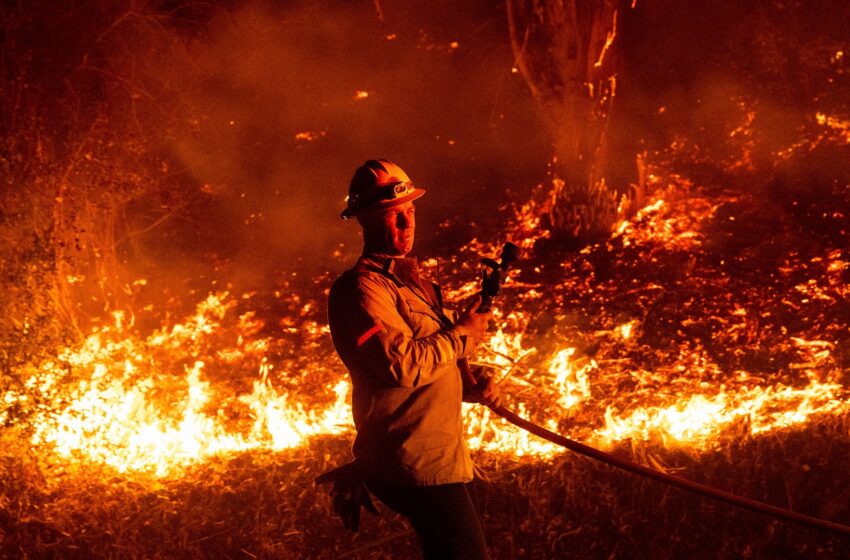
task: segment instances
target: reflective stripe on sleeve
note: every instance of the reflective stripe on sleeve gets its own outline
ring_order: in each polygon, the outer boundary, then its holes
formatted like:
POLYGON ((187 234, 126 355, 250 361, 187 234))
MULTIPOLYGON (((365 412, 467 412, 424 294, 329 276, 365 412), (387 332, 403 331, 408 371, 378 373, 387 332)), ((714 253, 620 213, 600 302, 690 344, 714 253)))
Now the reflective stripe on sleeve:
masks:
POLYGON ((380 324, 377 324, 365 332, 358 338, 357 343, 358 348, 364 344, 374 335, 381 331, 384 327, 380 324))

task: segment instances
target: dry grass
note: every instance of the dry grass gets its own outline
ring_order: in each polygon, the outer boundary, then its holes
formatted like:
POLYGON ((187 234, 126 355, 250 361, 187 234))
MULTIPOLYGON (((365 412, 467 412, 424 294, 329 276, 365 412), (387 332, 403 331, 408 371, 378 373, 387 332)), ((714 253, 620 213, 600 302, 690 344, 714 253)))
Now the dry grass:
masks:
MULTIPOLYGON (((335 438, 317 438, 301 449, 280 453, 250 453, 228 459, 217 459, 188 470, 178 478, 158 480, 112 475, 96 467, 46 465, 28 454, 4 433, 0 530, 4 558, 400 558, 415 555, 414 537, 398 517, 385 510, 379 518, 366 516, 360 533, 350 536, 332 515, 324 491, 313 486, 312 479, 346 453, 347 441, 335 438)), ((850 554, 850 540, 783 523, 701 499, 567 453, 551 461, 516 461, 492 456, 478 458, 490 470, 491 482, 478 484, 478 500, 493 558, 839 558, 850 554)), ((850 517, 844 462, 850 449, 847 418, 824 420, 801 429, 731 443, 712 453, 696 456, 683 450, 645 449, 663 463, 677 466, 681 475, 800 511, 846 522, 850 517)), ((630 451, 624 446, 617 453, 627 455, 630 451)))
MULTIPOLYGON (((850 204, 846 141, 824 140, 823 129, 807 113, 789 139, 772 131, 787 118, 784 104, 767 97, 752 131, 729 142, 730 121, 697 111, 696 125, 712 123, 718 138, 695 133, 690 151, 679 150, 674 168, 699 184, 713 184, 716 201, 731 184, 743 185, 747 203, 726 201, 703 231, 702 251, 670 250, 662 243, 625 246, 621 238, 568 262, 581 266, 567 272, 555 265, 523 279, 552 283, 551 293, 563 298, 557 318, 539 307, 528 328, 550 347, 565 338, 587 341, 580 349, 587 357, 604 357, 614 345, 600 346, 590 332, 615 327, 621 319, 643 318, 640 346, 615 349, 649 370, 696 340, 727 374, 741 369, 799 384, 803 376, 790 368, 793 353, 780 351, 791 335, 809 335, 835 342, 831 368, 845 387, 848 375, 848 304, 838 284, 850 280, 850 270, 834 272, 835 283, 823 286, 830 303, 794 291, 827 265, 811 263, 833 249, 846 250, 850 204), (737 302, 729 294, 741 295, 763 312, 737 340, 721 322, 737 302), (631 280, 663 290, 626 290, 631 280)), ((159 17, 92 2, 65 10, 67 20, 87 23, 76 27, 59 18, 47 22, 70 34, 34 42, 37 7, 0 16, 3 29, 4 136, 0 151, 3 202, 0 226, 3 317, 0 321, 1 387, 22 391, 23 380, 14 367, 38 362, 71 336, 57 313, 75 319, 69 273, 86 272, 99 309, 121 303, 101 296, 122 284, 115 241, 130 233, 121 213, 131 201, 169 194, 184 204, 180 174, 161 180, 155 148, 169 107, 139 100, 139 93, 179 90, 179 66, 164 68, 149 54, 181 42, 162 41, 159 17), (154 69, 117 82, 103 72, 140 59, 154 69), (91 37, 106 36, 90 53, 91 37), (78 94, 90 96, 83 108, 77 106, 78 94)), ((386 511, 378 518, 366 517, 359 535, 346 534, 312 478, 348 457, 348 437, 319 437, 296 449, 279 452, 258 451, 211 459, 161 480, 139 474, 122 475, 76 457, 64 459, 30 445, 26 410, 13 410, 0 430, 0 556, 7 558, 403 558, 415 556, 416 541, 402 520, 386 511)), ((493 479, 477 486, 485 530, 494 558, 850 558, 850 540, 782 523, 682 493, 567 453, 550 460, 483 455, 476 458, 493 479)), ((751 438, 747 425, 732 426, 709 451, 650 443, 621 444, 614 452, 645 463, 650 459, 686 477, 804 513, 850 524, 850 501, 846 463, 850 445, 850 418, 818 417, 804 425, 751 438)), ((752 36, 765 60, 744 69, 779 99, 792 92, 807 102, 818 95, 822 108, 847 119, 846 70, 827 56, 846 43, 797 36, 794 18, 752 36), (808 90, 778 74, 787 59, 799 62, 799 52, 809 75, 808 90)), ((616 201, 606 190, 564 193, 555 220, 577 236, 615 219, 616 201)), ((292 374, 309 370, 306 352, 327 353, 329 343, 281 336, 273 358, 292 374)), ((247 361, 234 368, 212 366, 213 380, 233 394, 257 368, 247 361)), ((303 303, 266 308, 269 332, 322 314, 298 315, 303 303)), ((567 263, 565 249, 552 240, 538 248, 538 264, 567 263)), ((152 227, 171 215, 158 210, 145 223, 152 227)), ((608 389, 632 396, 634 387, 625 382, 608 389)), ((178 359, 163 375, 184 373, 178 359)), ((611 396, 594 387, 594 401, 611 396)))

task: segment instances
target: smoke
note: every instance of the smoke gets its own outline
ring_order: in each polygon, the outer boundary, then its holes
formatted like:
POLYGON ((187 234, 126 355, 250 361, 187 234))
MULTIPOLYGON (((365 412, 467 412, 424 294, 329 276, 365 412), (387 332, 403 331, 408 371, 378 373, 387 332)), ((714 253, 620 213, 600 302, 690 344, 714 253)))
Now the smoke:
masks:
POLYGON ((801 130, 812 126, 816 110, 845 114, 850 108, 845 63, 835 54, 847 49, 846 27, 850 14, 847 4, 833 0, 815 0, 808 2, 771 0, 752 7, 745 3, 678 2, 659 0, 637 3, 636 9, 628 10, 620 39, 624 61, 620 109, 626 120, 618 123, 628 128, 641 147, 650 151, 668 149, 673 142, 684 137, 699 145, 704 159, 718 162, 738 156, 742 133, 749 133, 755 166, 770 167, 775 161, 776 153, 801 140, 801 130), (746 130, 733 131, 741 127, 749 110, 754 115, 746 130))
MULTIPOLYGON (((58 9, 45 2, 23 3, 3 15, 3 105, 5 188, 9 193, 2 208, 11 238, 38 239, 38 250, 28 251, 64 286, 71 299, 94 301, 92 315, 107 306, 89 297, 92 290, 118 295, 135 276, 158 277, 165 286, 188 278, 236 283, 241 288, 267 287, 278 274, 338 270, 348 265, 360 249, 358 226, 339 219, 351 173, 366 159, 382 156, 396 161, 427 194, 418 204, 417 252, 421 255, 445 254, 475 235, 492 234, 500 224, 499 206, 513 194, 518 199, 543 180, 552 151, 540 111, 513 66, 502 1, 486 0, 458 3, 445 0, 274 3, 269 1, 194 3, 83 2, 58 9), (85 260, 88 270, 53 264, 85 260), (104 254, 125 271, 107 270, 104 254), (110 285, 102 279, 110 275, 123 277, 110 285)), ((802 125, 816 131, 815 110, 844 115, 848 112, 846 57, 847 8, 829 0, 806 3, 769 2, 756 11, 734 4, 658 0, 629 9, 620 36, 624 64, 608 133, 610 154, 631 164, 637 151, 662 152, 683 136, 699 147, 704 163, 727 160, 740 154, 740 135, 730 142, 730 134, 752 107, 752 152, 756 165, 770 166, 777 151, 794 142, 802 125)), ((808 187, 808 168, 790 172, 792 193, 808 187)), ((29 257, 16 260, 17 271, 25 275, 29 257)), ((627 180, 609 176, 610 183, 621 189, 627 180)))
POLYGON ((528 189, 542 178, 550 151, 526 87, 511 70, 513 60, 498 3, 382 2, 380 13, 372 1, 350 3, 313 3, 283 8, 261 1, 218 13, 199 28, 195 26, 186 49, 191 65, 179 95, 194 117, 178 126, 167 149, 201 194, 182 220, 172 220, 145 238, 145 251, 157 258, 198 260, 219 263, 251 285, 280 270, 323 270, 343 266, 331 256, 339 248, 343 263, 360 252, 359 227, 339 218, 353 170, 368 158, 385 157, 397 162, 428 195, 419 202, 418 252, 428 254, 440 242, 437 224, 462 217, 465 224, 490 220, 509 189, 528 189))

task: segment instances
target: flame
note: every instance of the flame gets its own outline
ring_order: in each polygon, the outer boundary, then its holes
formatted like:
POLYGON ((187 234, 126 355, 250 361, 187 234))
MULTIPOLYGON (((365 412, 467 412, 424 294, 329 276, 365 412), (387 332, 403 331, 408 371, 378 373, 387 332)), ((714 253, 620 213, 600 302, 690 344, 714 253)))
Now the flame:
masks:
MULTIPOLYGON (((28 378, 26 387, 43 398, 53 398, 61 390, 62 407, 40 411, 35 417, 32 444, 50 444, 58 455, 68 458, 82 458, 111 466, 119 472, 140 471, 160 476, 210 456, 259 448, 275 450, 296 447, 312 435, 341 433, 351 429, 350 411, 346 401, 349 389, 348 381, 339 381, 329 386, 337 398, 330 405, 308 410, 307 405, 273 389, 268 374, 273 367, 263 356, 252 392, 229 399, 245 405, 254 419, 249 432, 230 430, 215 403, 211 383, 204 379, 206 363, 199 359, 185 366, 182 377, 169 376, 151 368, 151 354, 158 352, 196 354, 211 335, 219 334, 222 320, 235 307, 235 302, 226 300, 228 294, 212 294, 197 307, 195 315, 169 329, 161 329, 142 341, 126 335, 123 314, 115 314, 113 326, 96 331, 78 348, 64 350, 58 362, 45 364, 28 378), (70 387, 60 383, 63 373, 61 364, 68 366, 83 379, 70 387), (158 382, 174 388, 174 402, 153 397, 158 382)), ((227 364, 266 352, 269 344, 266 339, 246 340, 242 336, 258 329, 252 314, 244 314, 236 323, 239 332, 234 347, 219 350, 216 357, 227 364)), ((28 397, 9 392, 3 397, 8 405, 28 397)))
MULTIPOLYGON (((620 222, 609 238, 569 256, 564 262, 542 261, 510 279, 504 288, 511 312, 496 309, 497 327, 474 362, 493 371, 509 408, 569 437, 607 448, 624 441, 649 441, 708 450, 728 437, 749 437, 806 423, 816 416, 845 414, 850 410, 833 328, 813 320, 812 327, 791 331, 777 319, 777 308, 822 318, 824 306, 843 305, 850 293, 845 279, 850 260, 842 249, 807 259, 791 253, 775 274, 788 279, 785 290, 769 295, 772 307, 748 294, 682 302, 694 308, 669 329, 700 333, 716 324, 717 342, 737 352, 764 351, 784 358, 779 365, 754 369, 722 363, 698 336, 684 337, 665 345, 651 344, 647 337, 658 329, 654 305, 669 288, 664 279, 650 277, 630 282, 600 277, 595 263, 612 251, 630 251, 636 263, 661 263, 671 256, 685 265, 706 251, 702 224, 719 220, 717 208, 739 200, 730 194, 704 195, 683 177, 667 176, 672 186, 663 189, 629 220, 620 222), (538 279, 549 269, 556 271, 560 284, 552 286, 538 279)), ((319 295, 292 295, 280 300, 289 311, 270 326, 251 309, 252 294, 213 293, 198 304, 193 314, 143 336, 137 332, 134 314, 114 312, 111 323, 96 329, 79 344, 57 352, 56 359, 15 372, 23 386, 2 393, 0 423, 26 422, 33 446, 60 463, 87 461, 105 465, 120 473, 140 472, 160 476, 178 476, 182 468, 213 456, 256 450, 298 448, 319 434, 351 437, 350 386, 330 344, 319 295)), ((494 417, 486 407, 463 405, 468 442, 477 452, 505 454, 512 457, 549 457, 562 450, 494 417)), ((540 217, 544 207, 530 203, 516 211, 513 241, 528 247, 547 236, 540 217)), ((467 269, 463 274, 448 274, 444 281, 447 300, 459 302, 478 291, 478 282, 467 269)), ((692 293, 725 292, 724 277, 711 278, 689 275, 692 293)), ((497 245, 473 239, 464 250, 472 254, 497 254, 497 245)), ((423 269, 435 272, 437 259, 422 262, 423 269)))
POLYGON ((605 412, 605 428, 597 431, 596 435, 607 443, 629 439, 647 440, 656 435, 682 442, 704 445, 734 422, 745 421, 752 435, 806 422, 814 414, 828 413, 843 408, 844 404, 839 396, 844 392, 841 385, 834 383, 824 383, 812 378, 807 386, 799 389, 781 385, 766 387, 741 388, 734 395, 723 391, 714 395, 692 395, 685 401, 667 407, 647 408, 641 407, 624 417, 617 417, 610 407, 605 412))
POLYGON ((552 358, 549 369, 549 373, 555 376, 554 384, 561 396, 558 401, 562 408, 567 409, 590 396, 588 373, 598 366, 593 360, 583 366, 577 367, 573 359, 576 349, 571 347, 558 351, 552 358))

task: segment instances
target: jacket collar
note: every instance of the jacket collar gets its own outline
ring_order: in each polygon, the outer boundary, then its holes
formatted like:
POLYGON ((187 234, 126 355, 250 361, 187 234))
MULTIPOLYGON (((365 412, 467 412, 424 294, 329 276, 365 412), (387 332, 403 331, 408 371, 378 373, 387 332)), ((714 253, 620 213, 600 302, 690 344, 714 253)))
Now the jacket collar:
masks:
POLYGON ((399 275, 396 270, 400 267, 410 267, 418 269, 418 259, 414 256, 409 256, 399 257, 376 253, 364 254, 360 258, 358 263, 380 272, 402 285, 409 285, 399 275))
POLYGON ((441 297, 432 286, 425 286, 428 281, 418 276, 418 259, 414 256, 396 257, 379 254, 363 254, 358 261, 358 265, 379 273, 393 280, 397 285, 406 287, 433 310, 439 320, 445 324, 452 325, 451 321, 442 310, 441 297), (408 281, 411 271, 416 271, 418 279, 418 283, 414 281, 408 281), (427 292, 428 287, 432 289, 434 295, 430 296, 427 292))

